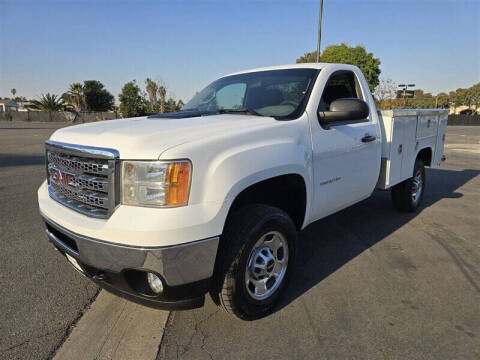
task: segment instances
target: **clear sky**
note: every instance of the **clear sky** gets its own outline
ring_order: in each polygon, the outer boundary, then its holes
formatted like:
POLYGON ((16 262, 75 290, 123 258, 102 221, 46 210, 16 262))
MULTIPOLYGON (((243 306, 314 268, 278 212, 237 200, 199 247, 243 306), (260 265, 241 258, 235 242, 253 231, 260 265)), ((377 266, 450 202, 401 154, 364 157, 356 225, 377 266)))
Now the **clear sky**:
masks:
MULTIPOLYGON (((117 97, 124 83, 134 79, 143 86, 146 77, 163 81, 178 99, 188 100, 197 90, 224 74, 254 67, 293 63, 297 57, 316 48, 318 0, 234 1, 178 0, 174 1, 40 0, 33 1, 13 0, 0 0, 0 97, 10 96, 10 88, 16 88, 19 95, 31 98, 47 92, 60 94, 67 90, 69 83, 91 79, 99 80, 117 97)), ((382 77, 391 79, 397 83, 416 83, 418 87, 434 93, 470 86, 480 80, 480 0, 324 0, 324 16, 322 46, 344 42, 353 45, 361 44, 381 59, 382 77)))

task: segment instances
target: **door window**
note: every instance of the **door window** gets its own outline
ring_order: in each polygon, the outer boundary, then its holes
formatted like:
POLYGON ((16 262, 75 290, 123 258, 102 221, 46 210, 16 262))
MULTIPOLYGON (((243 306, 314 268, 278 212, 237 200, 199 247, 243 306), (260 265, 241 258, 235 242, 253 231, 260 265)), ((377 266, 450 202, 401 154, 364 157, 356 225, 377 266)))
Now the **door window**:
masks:
POLYGON ((354 98, 363 99, 360 87, 353 72, 349 71, 340 71, 331 75, 326 85, 321 98, 318 111, 329 111, 331 103, 337 99, 346 98, 354 98))

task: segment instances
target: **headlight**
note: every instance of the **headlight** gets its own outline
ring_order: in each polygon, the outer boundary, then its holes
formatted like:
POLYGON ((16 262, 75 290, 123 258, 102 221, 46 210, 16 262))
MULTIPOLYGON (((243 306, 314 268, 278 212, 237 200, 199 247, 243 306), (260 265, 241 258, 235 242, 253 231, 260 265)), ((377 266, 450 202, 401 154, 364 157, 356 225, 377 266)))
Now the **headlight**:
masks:
POLYGON ((191 162, 184 160, 179 161, 122 161, 122 182, 121 186, 122 190, 122 203, 128 205, 159 207, 187 206, 190 186, 191 172, 191 162))

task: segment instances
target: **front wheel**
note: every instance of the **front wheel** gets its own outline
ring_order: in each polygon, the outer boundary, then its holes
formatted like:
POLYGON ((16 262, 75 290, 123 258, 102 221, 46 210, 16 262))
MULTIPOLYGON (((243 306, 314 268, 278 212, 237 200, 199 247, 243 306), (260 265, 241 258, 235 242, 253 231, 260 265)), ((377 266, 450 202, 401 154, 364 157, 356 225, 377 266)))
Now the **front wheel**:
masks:
POLYGON ((275 305, 287 283, 294 264, 297 234, 296 229, 292 221, 286 213, 280 209, 265 205, 250 205, 233 214, 227 223, 220 247, 218 260, 219 264, 216 275, 217 293, 221 304, 225 310, 241 319, 248 320, 255 319, 267 315, 275 305))
POLYGON ((413 175, 414 176, 394 186, 391 191, 392 202, 395 208, 402 211, 412 212, 416 210, 423 200, 425 185, 426 184, 425 169, 424 165, 421 159, 416 159, 414 167, 413 175))

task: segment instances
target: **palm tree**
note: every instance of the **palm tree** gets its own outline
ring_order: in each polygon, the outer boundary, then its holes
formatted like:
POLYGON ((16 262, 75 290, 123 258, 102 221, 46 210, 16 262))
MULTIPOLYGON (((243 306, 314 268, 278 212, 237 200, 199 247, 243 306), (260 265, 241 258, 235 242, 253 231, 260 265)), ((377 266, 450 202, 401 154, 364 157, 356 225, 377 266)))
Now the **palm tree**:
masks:
POLYGON ((159 85, 154 81, 149 78, 148 77, 145 81, 146 85, 146 91, 148 95, 148 111, 151 112, 158 112, 159 110, 159 106, 157 98, 157 92, 159 85))
POLYGON ((54 94, 47 93, 46 95, 42 94, 39 100, 34 100, 32 101, 33 105, 33 107, 39 110, 46 111, 59 111, 64 109, 64 102, 62 98, 54 94))
POLYGON ((75 112, 79 112, 84 111, 85 107, 85 101, 84 86, 80 83, 72 83, 68 91, 62 95, 63 100, 67 103, 72 106, 75 112))
POLYGON ((146 84, 146 90, 149 97, 149 100, 153 107, 157 102, 157 91, 158 87, 157 83, 156 83, 149 78, 148 78, 145 80, 146 84))
POLYGON ((167 90, 165 86, 159 86, 158 89, 159 98, 160 108, 160 113, 164 113, 165 111, 166 100, 166 96, 167 90))

